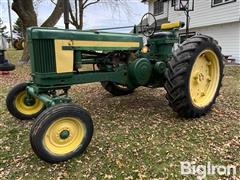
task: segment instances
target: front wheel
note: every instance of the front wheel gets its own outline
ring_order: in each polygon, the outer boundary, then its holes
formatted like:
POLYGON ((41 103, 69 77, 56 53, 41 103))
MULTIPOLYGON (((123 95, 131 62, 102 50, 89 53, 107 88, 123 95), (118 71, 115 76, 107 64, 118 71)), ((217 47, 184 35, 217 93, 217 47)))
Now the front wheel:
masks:
POLYGON ((219 94, 220 89, 223 76, 223 56, 221 53, 221 49, 216 40, 210 37, 203 35, 197 35, 185 41, 173 54, 173 56, 169 63, 168 69, 166 72, 166 79, 165 88, 167 92, 166 98, 169 102, 170 107, 175 111, 181 116, 189 118, 192 117, 199 117, 205 114, 210 110, 216 99, 219 94))
POLYGON ((91 140, 93 133, 93 123, 91 118, 87 111, 78 106, 71 104, 60 104, 50 108, 46 110, 38 116, 31 129, 30 134, 30 142, 33 149, 37 156, 41 159, 47 162, 52 163, 56 163, 67 160, 75 156, 82 154, 87 147, 91 140))
POLYGON ((26 90, 27 84, 28 83, 20 83, 11 89, 7 96, 6 101, 7 108, 10 113, 15 117, 21 120, 30 120, 35 118, 46 108, 43 102, 36 98, 28 95, 26 90))

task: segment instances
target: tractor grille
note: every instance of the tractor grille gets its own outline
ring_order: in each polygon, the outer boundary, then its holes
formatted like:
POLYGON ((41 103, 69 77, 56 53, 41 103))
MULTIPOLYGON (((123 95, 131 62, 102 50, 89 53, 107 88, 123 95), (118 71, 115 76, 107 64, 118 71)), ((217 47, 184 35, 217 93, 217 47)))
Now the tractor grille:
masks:
POLYGON ((35 72, 42 73, 47 73, 56 72, 55 53, 54 44, 54 40, 48 39, 41 39, 39 40, 37 39, 33 40, 33 50, 34 60, 33 64, 35 72))

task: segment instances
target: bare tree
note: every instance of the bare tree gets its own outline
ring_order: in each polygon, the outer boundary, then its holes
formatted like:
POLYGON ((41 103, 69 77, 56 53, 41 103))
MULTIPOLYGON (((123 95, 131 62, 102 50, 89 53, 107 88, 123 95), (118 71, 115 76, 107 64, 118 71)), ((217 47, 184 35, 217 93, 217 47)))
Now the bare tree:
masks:
POLYGON ((70 3, 70 19, 71 17, 70 23, 74 26, 75 26, 76 29, 80 29, 80 31, 83 27, 83 17, 84 11, 86 8, 99 2, 100 0, 91 1, 87 0, 74 0, 74 3, 70 3))
POLYGON ((70 0, 70 11, 69 9, 70 17, 70 22, 76 29, 80 29, 81 30, 83 28, 84 18, 83 18, 85 10, 89 7, 96 4, 100 4, 104 6, 105 7, 109 8, 112 12, 117 13, 120 18, 120 13, 122 12, 126 14, 131 14, 131 9, 128 5, 128 1, 126 0, 70 0))
MULTIPOLYGON (((13 0, 12 7, 12 8, 17 14, 21 20, 23 25, 23 33, 25 37, 25 43, 26 41, 27 43, 26 29, 29 27, 34 26, 38 26, 36 12, 34 8, 34 4, 33 0, 13 0)), ((54 9, 50 15, 46 20, 47 21, 43 22, 41 26, 44 27, 51 27, 55 25, 57 23, 61 16, 63 12, 63 0, 58 0, 54 9)), ((29 50, 27 44, 26 42, 22 56, 20 62, 25 63, 29 61, 29 50)))

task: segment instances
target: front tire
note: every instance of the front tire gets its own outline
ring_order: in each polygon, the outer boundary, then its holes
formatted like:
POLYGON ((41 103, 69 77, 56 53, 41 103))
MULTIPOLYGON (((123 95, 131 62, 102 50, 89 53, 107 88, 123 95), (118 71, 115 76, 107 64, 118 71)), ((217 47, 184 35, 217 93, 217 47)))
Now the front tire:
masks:
POLYGON ((217 42, 213 38, 203 35, 197 35, 185 41, 173 54, 173 56, 169 63, 168 69, 166 72, 166 82, 164 86, 167 92, 166 97, 168 101, 171 108, 181 116, 188 118, 195 117, 199 117, 205 114, 210 110, 216 99, 219 94, 220 89, 223 76, 223 56, 221 52, 221 49, 217 42))
POLYGON ((30 142, 33 149, 37 156, 41 159, 47 162, 52 163, 56 163, 64 161, 76 156, 82 154, 89 144, 91 140, 93 133, 93 123, 91 118, 87 111, 83 109, 78 106, 71 104, 60 104, 50 108, 46 110, 38 116, 31 129, 30 134, 30 142))
POLYGON ((46 108, 43 102, 42 102, 38 99, 34 97, 27 98, 27 90, 26 92, 27 83, 20 83, 11 89, 7 96, 6 101, 7 108, 10 113, 15 117, 21 120, 30 120, 35 118, 46 108))

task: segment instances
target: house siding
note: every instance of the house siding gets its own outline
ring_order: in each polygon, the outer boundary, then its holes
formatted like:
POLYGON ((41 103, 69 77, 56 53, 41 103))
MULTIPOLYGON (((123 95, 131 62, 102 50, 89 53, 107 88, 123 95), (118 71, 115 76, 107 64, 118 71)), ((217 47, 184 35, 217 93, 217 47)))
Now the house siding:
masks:
MULTIPOLYGON (((190 13, 191 21, 190 19, 191 26, 192 28, 197 27, 213 25, 226 23, 233 22, 239 22, 240 20, 240 0, 237 0, 234 2, 229 3, 214 7, 212 7, 211 2, 212 4, 212 0, 195 0, 194 3, 194 11, 190 13)), ((167 1, 164 5, 164 13, 156 16, 156 19, 160 19, 168 17, 168 20, 171 22, 176 21, 180 21, 179 20, 184 22, 186 21, 186 17, 183 11, 174 11, 174 7, 171 7, 171 1, 167 1)), ((149 3, 149 12, 153 13, 153 8, 154 0, 150 0, 149 3)))
POLYGON ((204 27, 194 28, 191 29, 191 32, 195 32, 207 35, 212 37, 217 40, 219 44, 222 48, 222 53, 225 55, 229 55, 232 57, 229 57, 235 59, 237 63, 240 63, 240 22, 237 23, 229 23, 216 25, 204 27))
MULTIPOLYGON (((217 40, 221 46, 223 50, 223 55, 231 55, 231 58, 235 58, 237 63, 240 63, 240 0, 226 4, 220 5, 221 6, 212 7, 212 0, 194 0, 194 11, 190 13, 190 31, 193 31, 211 36, 217 40)), ((167 1, 169 2, 165 2, 164 10, 164 14, 160 15, 161 16, 156 16, 156 19, 162 19, 167 17, 169 22, 180 21, 186 22, 186 17, 184 12, 178 11, 174 11, 174 7, 171 6, 171 1, 167 1)), ((149 10, 152 14, 153 10, 153 2, 156 0, 149 0, 149 10)))
MULTIPOLYGON (((194 3, 194 11, 190 13, 190 18, 191 18, 190 22, 191 28, 220 24, 232 22, 239 22, 240 20, 240 0, 238 0, 234 2, 214 7, 211 6, 211 0, 204 0, 198 1, 200 0, 195 0, 194 3)), ((175 21, 179 21, 179 20, 184 22, 186 21, 186 17, 184 13, 185 12, 178 11, 174 11, 174 7, 170 7, 168 19, 170 22, 175 21)))

